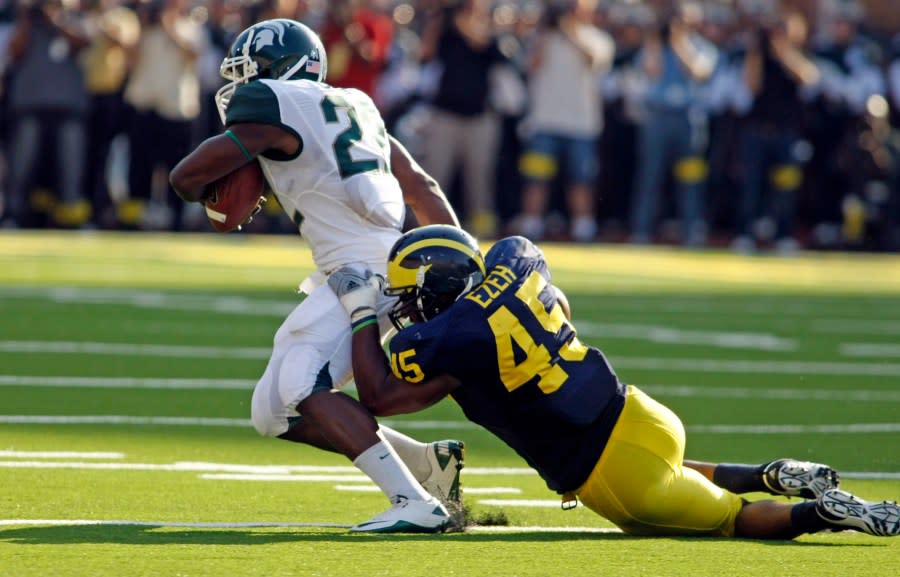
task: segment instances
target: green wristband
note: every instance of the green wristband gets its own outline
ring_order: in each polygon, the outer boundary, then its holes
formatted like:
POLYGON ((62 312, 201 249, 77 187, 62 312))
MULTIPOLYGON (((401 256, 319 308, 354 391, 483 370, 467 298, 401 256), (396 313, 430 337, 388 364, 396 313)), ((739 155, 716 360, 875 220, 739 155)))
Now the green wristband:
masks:
POLYGON ((362 319, 356 322, 352 323, 351 327, 353 335, 363 328, 377 323, 377 318, 374 316, 370 316, 362 319))
POLYGON ((235 142, 242 152, 247 161, 253 161, 253 157, 242 143, 234 133, 230 130, 226 130, 224 134, 234 142, 235 142))

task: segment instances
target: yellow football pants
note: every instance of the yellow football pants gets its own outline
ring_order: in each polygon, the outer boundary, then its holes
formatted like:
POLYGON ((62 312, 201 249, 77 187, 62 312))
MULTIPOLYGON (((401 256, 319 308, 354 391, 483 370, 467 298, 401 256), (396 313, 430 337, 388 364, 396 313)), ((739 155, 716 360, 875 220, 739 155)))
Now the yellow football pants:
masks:
POLYGON ((626 533, 637 535, 704 535, 733 536, 736 517, 743 505, 740 497, 715 485, 698 472, 684 466, 685 432, 680 420, 671 410, 629 384, 624 408, 601 457, 588 479, 576 492, 584 505, 614 523, 626 533))

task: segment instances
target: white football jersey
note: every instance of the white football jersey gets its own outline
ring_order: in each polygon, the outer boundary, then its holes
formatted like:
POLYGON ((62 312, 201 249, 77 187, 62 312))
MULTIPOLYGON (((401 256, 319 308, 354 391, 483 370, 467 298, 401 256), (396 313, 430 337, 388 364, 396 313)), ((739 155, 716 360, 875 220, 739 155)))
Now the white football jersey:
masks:
POLYGON ((276 151, 263 153, 259 159, 267 180, 279 203, 296 224, 311 248, 313 258, 320 271, 328 272, 351 262, 367 262, 377 271, 384 268, 389 249, 400 235, 405 212, 405 207, 399 183, 390 171, 390 145, 382 118, 370 97, 358 90, 337 88, 306 80, 258 80, 239 87, 231 98, 226 115, 226 125, 248 122, 271 124, 296 134, 303 144, 298 155, 289 158, 276 151))

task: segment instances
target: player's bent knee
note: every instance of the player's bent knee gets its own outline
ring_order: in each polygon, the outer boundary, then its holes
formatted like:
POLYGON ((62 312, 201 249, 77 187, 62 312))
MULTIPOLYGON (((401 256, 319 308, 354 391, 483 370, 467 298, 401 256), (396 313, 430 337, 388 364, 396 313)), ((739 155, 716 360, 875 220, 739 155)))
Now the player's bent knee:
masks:
POLYGON ((278 384, 281 363, 280 359, 271 361, 254 389, 251 404, 251 422, 258 433, 263 436, 276 437, 286 432, 288 428, 288 418, 293 409, 286 406, 279 393, 278 384))
POLYGON ((259 435, 271 437, 276 437, 284 433, 287 429, 287 422, 286 418, 280 418, 275 415, 267 401, 265 392, 267 388, 258 385, 254 393, 251 405, 251 422, 259 435))
POLYGON ((333 389, 333 381, 329 369, 330 363, 315 346, 292 346, 277 357, 272 359, 254 391, 251 407, 251 420, 258 433, 264 436, 277 437, 285 433, 290 427, 291 420, 299 417, 297 406, 313 392, 333 389))

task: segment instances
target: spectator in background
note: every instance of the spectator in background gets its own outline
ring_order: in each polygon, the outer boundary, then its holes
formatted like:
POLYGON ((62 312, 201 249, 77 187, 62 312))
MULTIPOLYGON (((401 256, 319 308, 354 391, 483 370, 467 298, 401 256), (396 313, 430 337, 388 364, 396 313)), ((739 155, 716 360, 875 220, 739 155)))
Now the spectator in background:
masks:
POLYGON ((863 208, 865 173, 860 167, 862 163, 859 139, 864 123, 867 100, 874 95, 885 96, 884 76, 879 68, 880 51, 874 43, 858 33, 858 25, 863 15, 861 8, 854 3, 839 3, 824 12, 826 24, 823 36, 814 53, 821 78, 813 106, 809 130, 814 152, 810 172, 812 196, 813 242, 823 248, 859 245, 863 240, 859 234, 846 234, 852 231, 860 232, 860 227, 841 227, 846 216, 857 220, 857 212, 863 208))
POLYGON ((256 0, 251 2, 242 2, 245 10, 246 17, 243 24, 247 26, 266 20, 281 18, 295 19, 300 20, 307 16, 308 8, 308 0, 256 0))
POLYGON ((6 73, 9 63, 9 44, 15 25, 17 6, 16 0, 0 0, 0 73, 6 73))
POLYGON ((778 15, 764 15, 751 39, 744 61, 744 79, 753 99, 745 124, 741 149, 744 185, 737 206, 737 235, 731 247, 738 252, 753 252, 757 247, 757 237, 765 237, 767 231, 754 230, 755 219, 761 214, 774 218, 776 250, 782 253, 791 253, 799 247, 793 233, 796 197, 802 181, 803 151, 800 138, 803 109, 800 94, 801 87, 814 85, 819 79, 818 68, 804 52, 807 35, 806 18, 799 11, 778 15), (764 190, 771 193, 771 208, 764 201, 764 190))
POLYGON ((421 57, 435 79, 435 88, 429 102, 432 109, 424 131, 422 166, 446 189, 450 191, 457 164, 461 167, 462 174, 466 228, 478 237, 492 237, 497 229, 495 211, 494 180, 498 134, 498 120, 489 105, 489 76, 493 67, 505 61, 493 32, 490 8, 487 0, 454 0, 448 6, 430 13, 422 34, 421 57))
POLYGON ((206 48, 204 29, 187 14, 188 0, 150 0, 141 3, 138 8, 142 28, 140 40, 136 47, 133 70, 126 88, 125 100, 134 110, 129 129, 130 162, 129 183, 130 199, 120 207, 119 218, 125 226, 152 229, 181 228, 183 205, 166 181, 154 178, 154 172, 161 168, 167 172, 191 150, 193 124, 200 112, 200 91, 196 60, 206 48), (164 198, 153 199, 155 179, 166 190, 164 198))
POLYGON ((890 105, 892 122, 895 128, 900 129, 900 32, 892 40, 888 60, 886 76, 887 76, 887 92, 890 105))
POLYGON ((889 250, 900 250, 900 33, 892 39, 887 68, 887 87, 889 99, 889 119, 890 141, 892 145, 892 155, 891 178, 889 182, 889 196, 887 202, 886 218, 885 247, 889 250))
POLYGON ((723 221, 728 230, 734 230, 734 191, 740 188, 739 160, 740 140, 744 116, 750 108, 751 97, 743 79, 745 49, 738 19, 734 9, 724 4, 709 4, 704 6, 703 22, 701 32, 705 38, 716 46, 719 54, 716 67, 709 81, 700 91, 701 99, 709 120, 709 141, 706 153, 709 169, 707 181, 708 199, 706 203, 710 228, 723 221))
MULTIPOLYGON (((379 108, 389 132, 395 130, 395 124, 419 102, 418 88, 421 77, 421 66, 419 61, 420 47, 420 38, 416 29, 411 24, 417 12, 408 5, 396 11, 395 16, 396 27, 383 71, 378 78, 378 85, 374 90, 378 97, 379 108)), ((411 143, 406 142, 408 150, 411 143)))
POLYGON ((496 5, 493 17, 498 45, 507 60, 493 67, 489 75, 489 105, 498 118, 499 131, 494 179, 495 214, 499 222, 508 223, 519 210, 522 187, 522 178, 519 168, 519 161, 523 150, 520 126, 528 108, 527 67, 527 45, 533 40, 544 8, 533 3, 520 6, 507 0, 496 5))
POLYGON ((600 143, 601 151, 601 165, 610 169, 601 170, 599 187, 603 205, 601 212, 605 220, 604 227, 613 234, 619 233, 627 227, 629 209, 636 173, 636 151, 641 102, 646 83, 645 76, 640 72, 639 56, 645 30, 654 24, 655 16, 651 9, 642 4, 616 4, 610 7, 608 16, 615 43, 616 53, 611 68, 602 80, 603 100, 605 104, 604 125, 600 143))
POLYGON ((516 219, 517 233, 536 241, 544 236, 544 216, 547 209, 551 187, 562 165, 571 238, 579 242, 591 242, 597 234, 597 226, 594 211, 594 194, 598 169, 597 145, 603 121, 598 78, 609 69, 614 55, 615 46, 611 36, 592 25, 597 0, 558 0, 547 7, 544 22, 532 51, 529 66, 530 109, 523 123, 528 142, 519 166, 527 182, 522 194, 521 213, 516 219))
POLYGON ((93 41, 85 51, 82 62, 87 90, 90 95, 87 156, 84 174, 84 192, 91 203, 95 222, 102 228, 114 227, 113 203, 107 182, 107 165, 113 140, 125 131, 127 115, 123 93, 129 70, 129 54, 140 37, 140 25, 137 15, 120 0, 92 0, 86 11, 86 26, 93 41))
POLYGON ((682 242, 691 247, 706 243, 706 225, 704 217, 704 187, 707 171, 704 155, 707 135, 706 118, 697 98, 697 84, 708 80, 715 68, 717 55, 714 47, 694 33, 686 19, 687 13, 665 16, 658 29, 647 33, 640 58, 648 83, 644 101, 645 109, 639 134, 636 188, 631 208, 632 243, 644 244, 652 241, 660 212, 660 199, 667 180, 667 172, 672 169, 682 228, 682 242))
POLYGON ((8 100, 8 83, 10 67, 10 55, 9 50, 11 37, 15 28, 16 0, 0 0, 0 221, 4 213, 3 205, 5 196, 3 192, 6 188, 6 177, 8 166, 6 161, 7 153, 5 144, 8 134, 9 117, 7 104, 8 100))
POLYGON ((201 96, 201 113, 197 121, 195 141, 201 141, 222 131, 222 125, 215 99, 215 94, 223 84, 223 80, 219 73, 220 65, 233 40, 240 31, 243 24, 238 10, 239 6, 237 0, 208 0, 207 5, 207 17, 203 26, 206 36, 206 48, 200 56, 197 62, 201 96))
POLYGON ((54 185, 58 201, 53 208, 51 217, 56 224, 66 227, 83 227, 90 223, 90 205, 83 199, 82 188, 86 146, 85 118, 88 110, 88 96, 77 59, 79 51, 89 44, 80 17, 57 0, 42 2, 24 2, 20 5, 9 48, 12 65, 12 77, 9 89, 9 109, 13 124, 9 187, 3 225, 7 227, 23 226, 30 211, 29 196, 35 184, 45 156, 42 149, 51 149, 55 154, 54 185))
POLYGON ((329 56, 329 84, 338 87, 359 89, 375 100, 377 107, 382 108, 376 89, 379 79, 386 66, 393 38, 393 22, 390 17, 371 8, 368 0, 331 0, 328 5, 327 17, 320 36, 329 56))

